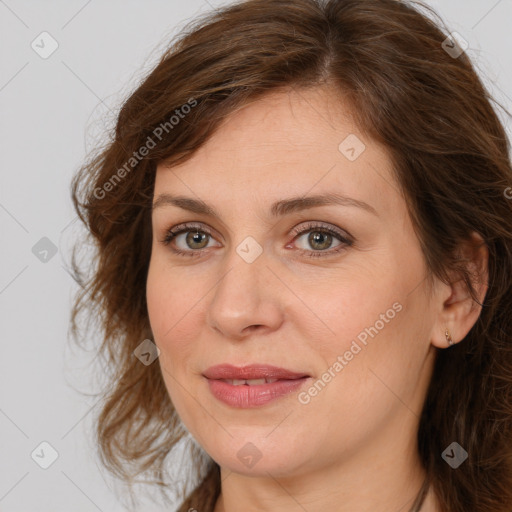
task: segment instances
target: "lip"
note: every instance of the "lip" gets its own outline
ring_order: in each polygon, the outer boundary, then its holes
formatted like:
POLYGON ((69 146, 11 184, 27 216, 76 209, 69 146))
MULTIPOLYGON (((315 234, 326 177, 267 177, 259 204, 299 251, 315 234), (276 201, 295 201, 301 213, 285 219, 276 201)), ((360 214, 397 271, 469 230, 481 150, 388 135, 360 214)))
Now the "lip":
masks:
POLYGON ((310 376, 302 372, 296 372, 275 366, 263 364, 253 364, 241 367, 237 367, 229 364, 221 364, 209 368, 202 374, 207 380, 210 392, 220 401, 230 406, 238 408, 247 408, 258 407, 285 396, 303 386, 310 376), (255 379, 270 379, 275 381, 254 385, 240 384, 236 385, 225 381, 240 380, 252 380, 255 379))
POLYGON ((275 379, 282 379, 291 380, 310 376, 303 372, 295 372, 282 368, 270 365, 262 364, 253 364, 239 367, 229 364, 220 364, 207 369, 203 374, 206 378, 211 379, 258 379, 262 378, 275 379))

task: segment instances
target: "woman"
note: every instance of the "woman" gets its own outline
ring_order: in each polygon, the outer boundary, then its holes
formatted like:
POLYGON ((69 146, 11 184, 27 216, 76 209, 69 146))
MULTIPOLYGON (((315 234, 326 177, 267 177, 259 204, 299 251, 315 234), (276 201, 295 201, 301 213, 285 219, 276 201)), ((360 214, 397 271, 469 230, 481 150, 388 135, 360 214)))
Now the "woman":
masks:
POLYGON ((73 309, 73 330, 78 335, 77 318, 81 310, 101 319, 111 387, 96 425, 103 463, 127 481, 139 474, 149 475, 168 492, 174 484, 165 480, 165 465, 188 432, 193 443, 191 461, 199 478, 178 509, 221 512, 291 510, 463 512, 512 510, 512 174, 507 136, 459 40, 446 34, 417 7, 393 0, 248 0, 202 18, 172 46, 121 109, 113 139, 73 180, 74 204, 96 243, 96 265, 73 309))

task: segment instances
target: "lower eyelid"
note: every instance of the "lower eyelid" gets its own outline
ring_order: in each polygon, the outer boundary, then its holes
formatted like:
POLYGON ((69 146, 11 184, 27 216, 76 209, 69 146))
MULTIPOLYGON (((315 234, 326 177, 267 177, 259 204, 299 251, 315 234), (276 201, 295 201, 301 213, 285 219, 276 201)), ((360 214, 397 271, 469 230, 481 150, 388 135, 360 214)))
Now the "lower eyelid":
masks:
MULTIPOLYGON (((343 240, 343 239, 339 234, 335 234, 328 231, 311 229, 309 229, 304 232, 298 234, 294 239, 294 241, 307 235, 312 232, 318 231, 319 232, 330 235, 336 240, 340 243, 337 247, 344 244, 348 243, 348 241, 343 240)), ((328 252, 331 248, 324 251, 320 251, 318 250, 314 252, 328 252)), ((302 249, 305 250, 309 250, 307 249, 302 249)))
MULTIPOLYGON (((333 248, 322 250, 318 250, 297 248, 298 252, 306 253, 310 256, 319 257, 335 255, 353 244, 353 241, 330 228, 319 225, 320 226, 309 226, 296 233, 291 243, 297 239, 311 232, 318 232, 327 233, 340 242, 340 243, 333 248)), ((186 225, 175 231, 168 230, 166 236, 162 242, 166 246, 171 244, 180 235, 195 231, 208 235, 211 239, 216 240, 212 232, 205 228, 193 225, 189 226, 186 225), (171 234, 173 235, 171 239, 167 240, 171 234)), ((207 247, 200 249, 180 249, 170 248, 174 253, 182 255, 200 255, 202 252, 212 247, 207 247)), ((176 228, 170 228, 173 230, 176 228)))
MULTIPOLYGON (((167 243, 169 244, 176 241, 177 238, 182 235, 186 235, 192 232, 198 232, 206 234, 209 238, 208 243, 213 240, 216 241, 215 237, 210 233, 204 230, 184 229, 177 232, 175 232, 173 238, 167 243)), ((178 251, 183 252, 192 252, 199 253, 212 247, 205 247, 201 249, 177 249, 178 251)))

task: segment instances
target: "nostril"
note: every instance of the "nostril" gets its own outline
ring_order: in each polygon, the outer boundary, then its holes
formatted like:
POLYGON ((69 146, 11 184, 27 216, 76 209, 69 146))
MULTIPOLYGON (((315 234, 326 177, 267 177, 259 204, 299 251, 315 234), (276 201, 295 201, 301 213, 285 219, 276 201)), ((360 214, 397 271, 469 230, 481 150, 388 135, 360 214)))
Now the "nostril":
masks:
POLYGON ((262 325, 258 324, 256 325, 252 325, 247 327, 246 330, 253 330, 261 326, 262 325))

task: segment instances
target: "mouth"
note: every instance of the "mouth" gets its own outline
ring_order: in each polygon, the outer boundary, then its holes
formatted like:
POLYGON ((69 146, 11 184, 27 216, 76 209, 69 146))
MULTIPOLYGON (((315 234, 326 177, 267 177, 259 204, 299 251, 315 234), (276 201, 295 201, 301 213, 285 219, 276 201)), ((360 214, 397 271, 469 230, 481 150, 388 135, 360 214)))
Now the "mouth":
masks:
POLYGON ((285 396, 301 387, 310 379, 310 375, 270 365, 255 364, 242 367, 237 367, 227 364, 210 367, 202 375, 207 379, 210 391, 215 398, 232 407, 239 408, 248 408, 260 406, 285 396))
POLYGON ((203 374, 206 378, 216 380, 242 380, 249 381, 265 379, 266 380, 292 380, 310 376, 306 373, 293 371, 275 366, 263 364, 253 364, 241 367, 237 367, 230 364, 222 364, 208 368, 203 374))
POLYGON ((251 386, 260 385, 272 383, 277 381, 281 379, 259 378, 261 379, 217 379, 235 386, 243 385, 247 385, 251 386))

